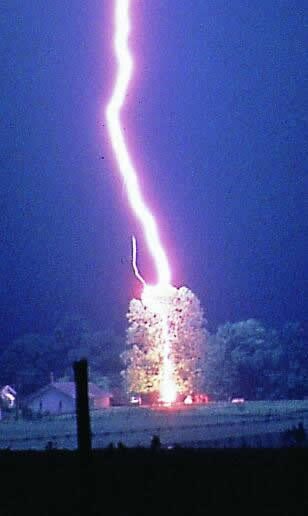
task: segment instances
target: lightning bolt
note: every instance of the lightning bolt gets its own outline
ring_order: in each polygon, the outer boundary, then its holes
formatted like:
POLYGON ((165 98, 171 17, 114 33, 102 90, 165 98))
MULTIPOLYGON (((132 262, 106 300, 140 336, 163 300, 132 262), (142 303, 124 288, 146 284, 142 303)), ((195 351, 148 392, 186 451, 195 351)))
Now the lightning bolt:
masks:
POLYGON ((173 293, 175 289, 171 284, 171 271, 165 251, 161 243, 156 222, 151 212, 145 204, 140 187, 136 170, 132 162, 121 127, 120 113, 124 103, 133 69, 133 60, 128 47, 128 41, 130 30, 130 21, 129 14, 130 0, 115 0, 115 18, 114 49, 117 60, 117 74, 113 92, 106 109, 107 124, 113 149, 117 162, 119 170, 124 180, 130 205, 142 226, 148 248, 156 268, 158 281, 156 285, 147 285, 138 270, 136 262, 136 241, 134 237, 132 241, 133 249, 133 267, 135 275, 144 287, 141 297, 144 304, 161 316, 163 348, 163 380, 161 388, 161 398, 169 403, 175 399, 176 389, 172 376, 172 362, 170 356, 170 344, 168 334, 168 299, 173 293))
POLYGON ((115 52, 118 62, 118 72, 112 96, 107 106, 106 112, 106 116, 113 149, 115 154, 120 172, 124 180, 126 187, 130 204, 137 217, 142 225, 148 247, 156 267, 158 278, 158 283, 162 285, 170 284, 171 278, 170 268, 168 262, 167 257, 160 240, 156 222, 152 214, 145 204, 140 188, 136 171, 127 148, 120 122, 120 112, 124 102, 133 68, 133 61, 128 48, 128 38, 130 30, 129 11, 130 0, 116 0, 115 15, 115 35, 114 46, 115 52))
POLYGON ((146 283, 142 276, 140 274, 137 265, 137 253, 136 240, 134 236, 132 238, 132 263, 135 275, 144 286, 145 287, 146 287, 146 283))

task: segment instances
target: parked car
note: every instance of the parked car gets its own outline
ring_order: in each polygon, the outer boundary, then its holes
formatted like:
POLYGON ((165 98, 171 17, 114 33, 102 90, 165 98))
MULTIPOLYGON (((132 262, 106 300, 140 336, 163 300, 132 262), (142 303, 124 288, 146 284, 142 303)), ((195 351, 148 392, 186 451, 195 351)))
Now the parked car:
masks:
POLYGON ((130 405, 136 406, 140 406, 142 401, 141 396, 137 394, 132 394, 130 397, 129 401, 130 405))

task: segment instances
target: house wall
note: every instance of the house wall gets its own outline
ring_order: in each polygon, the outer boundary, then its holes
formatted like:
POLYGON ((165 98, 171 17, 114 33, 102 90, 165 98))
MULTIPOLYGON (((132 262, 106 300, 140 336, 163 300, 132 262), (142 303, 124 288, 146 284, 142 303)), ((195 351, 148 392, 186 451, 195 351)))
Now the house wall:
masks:
POLYGON ((93 405, 95 409, 106 408, 108 408, 110 405, 110 398, 106 396, 103 396, 101 397, 96 398, 92 401, 94 401, 93 405))
POLYGON ((42 393, 30 401, 27 405, 30 408, 35 412, 45 412, 47 411, 54 414, 75 412, 75 401, 64 394, 51 388, 51 389, 42 393))

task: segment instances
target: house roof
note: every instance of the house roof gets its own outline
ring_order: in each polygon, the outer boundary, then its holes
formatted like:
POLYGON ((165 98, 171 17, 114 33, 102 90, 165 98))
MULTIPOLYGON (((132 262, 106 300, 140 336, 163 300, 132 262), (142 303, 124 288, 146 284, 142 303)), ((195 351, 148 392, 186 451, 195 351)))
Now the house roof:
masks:
MULTIPOLYGON (((54 388, 73 398, 76 398, 76 392, 75 383, 73 382, 53 382, 55 383, 51 384, 54 388)), ((111 393, 102 391, 98 386, 93 383, 89 382, 88 385, 88 392, 89 398, 92 398, 106 396, 111 396, 111 393)))
MULTIPOLYGON (((26 401, 28 402, 37 397, 42 395, 50 389, 53 389, 63 393, 70 398, 75 399, 76 397, 76 388, 74 382, 53 382, 26 397, 26 401)), ((88 382, 88 395, 90 399, 104 397, 110 397, 113 395, 109 392, 106 392, 101 390, 98 386, 91 382, 88 382)))

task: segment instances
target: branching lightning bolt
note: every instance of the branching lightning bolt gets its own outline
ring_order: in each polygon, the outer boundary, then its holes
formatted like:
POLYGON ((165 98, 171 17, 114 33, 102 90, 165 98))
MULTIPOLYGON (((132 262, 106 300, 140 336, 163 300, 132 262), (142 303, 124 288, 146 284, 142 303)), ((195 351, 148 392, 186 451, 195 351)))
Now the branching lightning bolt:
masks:
POLYGON ((166 301, 162 301, 162 298, 167 299, 175 290, 171 283, 171 272, 167 257, 161 243, 156 222, 152 214, 144 202, 138 180, 137 174, 128 151, 120 121, 120 112, 124 103, 133 68, 133 60, 128 47, 128 39, 130 31, 130 23, 129 14, 130 0, 115 0, 115 25, 114 48, 117 60, 117 76, 111 98, 106 109, 107 123, 112 145, 120 172, 123 178, 127 191, 129 202, 135 214, 141 223, 149 251, 152 257, 156 268, 158 281, 154 286, 148 285, 139 273, 136 262, 136 241, 134 237, 132 241, 133 251, 133 268, 136 276, 143 285, 142 302, 161 316, 161 330, 163 345, 163 380, 161 388, 161 398, 166 401, 171 401, 175 400, 176 388, 172 376, 172 362, 170 356, 170 344, 168 334, 168 307, 166 301))
POLYGON ((142 284, 146 287, 146 283, 142 276, 140 274, 137 265, 137 257, 136 240, 134 236, 132 238, 132 263, 134 272, 136 276, 142 284))
POLYGON ((161 244, 159 236, 156 222, 152 214, 145 204, 141 192, 136 172, 127 148, 120 122, 120 112, 124 102, 130 80, 132 75, 133 63, 127 44, 130 30, 129 11, 130 0, 116 0, 115 15, 115 39, 114 43, 116 56, 118 61, 118 72, 112 96, 106 110, 107 122, 113 148, 115 153, 119 168, 125 182, 126 187, 130 204, 136 215, 142 224, 148 247, 155 263, 158 277, 158 283, 162 285, 170 284, 171 277, 170 270, 166 254, 161 244))

